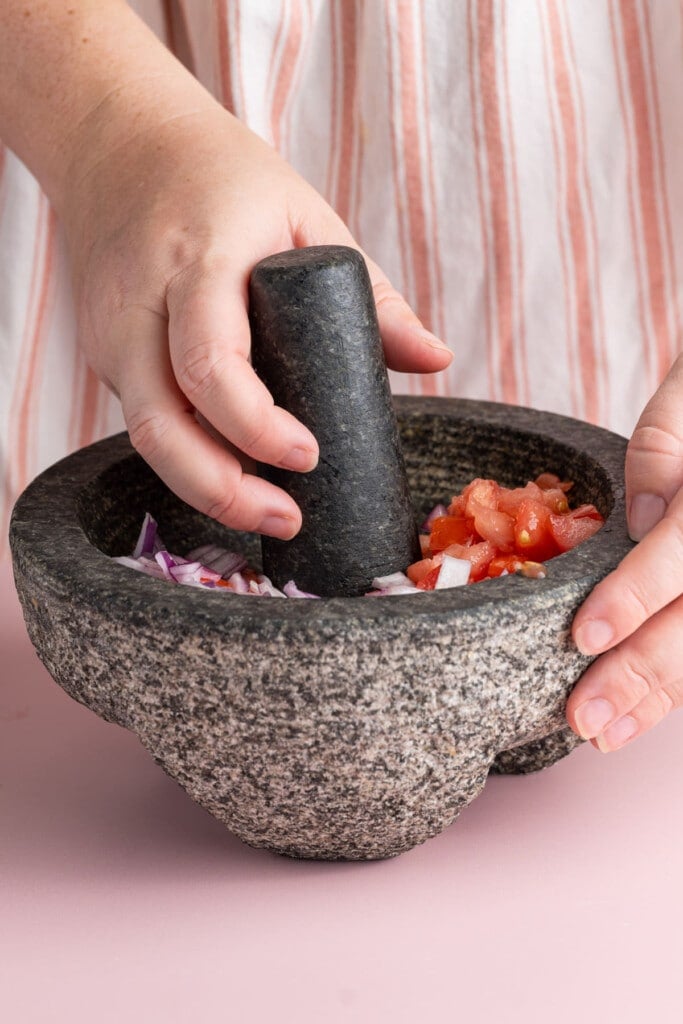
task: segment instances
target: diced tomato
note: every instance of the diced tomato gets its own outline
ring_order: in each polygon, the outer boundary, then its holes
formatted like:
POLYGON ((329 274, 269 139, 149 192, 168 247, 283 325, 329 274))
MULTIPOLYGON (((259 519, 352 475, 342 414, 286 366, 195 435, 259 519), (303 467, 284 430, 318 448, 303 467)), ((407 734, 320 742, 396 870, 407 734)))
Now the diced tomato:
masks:
POLYGON ((489 577, 500 577, 504 572, 511 573, 517 572, 523 564, 523 559, 516 555, 504 555, 494 557, 489 564, 487 572, 489 577))
POLYGON ((483 579, 486 575, 488 565, 497 553, 494 545, 487 541, 483 541, 469 546, 455 544, 448 547, 442 554, 469 560, 472 565, 469 582, 473 582, 483 579))
POLYGON ((590 518, 598 521, 602 524, 604 519, 599 511, 591 504, 584 504, 570 511, 569 515, 575 518, 590 518))
POLYGON ((590 516, 560 515, 550 514, 550 529, 554 540, 561 552, 570 550, 596 533, 602 527, 602 521, 590 516))
POLYGON ((461 495, 454 495, 448 509, 448 514, 454 516, 465 516, 466 499, 461 495))
POLYGON ((429 571, 417 584, 417 589, 424 590, 434 590, 437 582, 441 567, 441 565, 438 565, 429 571))
POLYGON ((544 493, 541 488, 532 482, 528 482, 525 487, 511 489, 501 488, 498 505, 498 509, 514 517, 519 507, 523 501, 533 500, 538 502, 543 503, 544 499, 544 493))
POLYGON ((435 568, 440 568, 441 558, 438 562, 433 558, 425 558, 412 564, 407 568, 406 573, 411 581, 417 585, 435 568))
POLYGON ((551 512, 556 513, 564 513, 568 511, 569 507, 567 499, 563 490, 559 488, 548 488, 543 490, 543 494, 542 501, 551 512))
POLYGON ((490 542, 501 552, 513 551, 515 538, 514 531, 514 523, 512 517, 504 512, 478 505, 475 512, 474 525, 477 533, 482 539, 490 542))
POLYGON ((428 557, 430 554, 430 539, 428 534, 419 534, 419 541, 422 555, 428 557))
POLYGON ((498 506, 501 488, 494 480, 476 478, 462 492, 465 499, 465 514, 473 518, 477 508, 481 506, 496 510, 498 506))
POLYGON ((441 551, 453 543, 463 544, 471 543, 474 538, 474 525, 473 520, 465 517, 448 515, 439 517, 433 523, 429 541, 430 550, 434 553, 441 551))
POLYGON ((515 544, 517 552, 524 555, 525 560, 541 562, 553 557, 559 553, 559 548, 551 532, 550 519, 551 513, 543 503, 529 499, 524 501, 519 505, 515 518, 515 544))
POLYGON ((550 473, 543 473, 538 476, 535 481, 536 485, 545 490, 558 488, 566 493, 573 487, 573 481, 562 481, 557 475, 550 473))

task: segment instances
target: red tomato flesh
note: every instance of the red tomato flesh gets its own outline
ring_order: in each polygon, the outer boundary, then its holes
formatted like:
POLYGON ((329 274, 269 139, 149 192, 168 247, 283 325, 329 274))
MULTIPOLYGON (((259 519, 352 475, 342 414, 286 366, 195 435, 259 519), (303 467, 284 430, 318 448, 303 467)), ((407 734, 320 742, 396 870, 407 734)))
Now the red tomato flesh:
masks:
POLYGON ((434 589, 444 554, 469 560, 472 565, 469 582, 516 572, 531 576, 544 576, 543 562, 571 549, 597 532, 605 520, 593 504, 584 504, 573 510, 569 509, 566 494, 573 485, 571 481, 562 481, 556 474, 544 473, 523 487, 507 488, 490 479, 476 478, 451 500, 447 515, 439 516, 433 521, 430 534, 420 539, 423 558, 409 567, 406 573, 421 590, 434 589))

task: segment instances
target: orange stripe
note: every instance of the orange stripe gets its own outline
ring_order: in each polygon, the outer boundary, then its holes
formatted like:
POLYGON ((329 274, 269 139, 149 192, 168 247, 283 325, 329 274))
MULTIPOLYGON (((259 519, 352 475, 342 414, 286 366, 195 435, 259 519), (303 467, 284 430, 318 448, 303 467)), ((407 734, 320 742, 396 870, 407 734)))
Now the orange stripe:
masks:
POLYGON ((337 184, 334 205, 337 212, 344 222, 348 224, 351 207, 352 177, 355 166, 354 150, 358 140, 359 129, 358 118, 358 78, 355 46, 357 27, 357 12, 355 0, 347 0, 342 4, 340 24, 342 52, 342 86, 341 135, 338 154, 337 184))
POLYGON ((609 10, 611 35, 618 89, 621 116, 628 155, 627 180, 629 215, 638 292, 638 308, 642 337, 644 362, 649 381, 649 389, 654 388, 655 384, 649 340, 645 299, 645 276, 640 248, 635 196, 634 171, 635 164, 634 145, 626 105, 625 87, 615 13, 615 0, 610 0, 609 10))
POLYGON ((584 405, 584 414, 592 423, 600 420, 600 408, 595 386, 597 366, 593 325, 593 308, 589 272, 586 227, 579 186, 580 166, 578 149, 577 120, 571 93, 567 55, 564 48, 557 4, 556 0, 547 0, 547 5, 554 69, 556 92, 563 138, 566 164, 566 188, 564 197, 572 257, 575 287, 576 317, 580 368, 584 405))
POLYGON ((99 402, 101 395, 102 386, 90 367, 86 365, 81 409, 80 430, 78 438, 77 447, 82 447, 89 444, 96 439, 96 427, 99 402))
POLYGON ((31 275, 19 364, 15 379, 7 432, 7 458, 4 470, 4 497, 0 519, 0 544, 6 536, 10 512, 16 498, 25 485, 27 474, 26 468, 25 439, 21 437, 20 426, 23 404, 30 388, 36 356, 35 349, 36 335, 34 327, 35 321, 33 313, 44 276, 41 272, 41 255, 44 251, 48 205, 42 194, 38 201, 31 267, 31 275))
POLYGON ((669 361, 677 354, 676 348, 680 338, 680 319, 672 224, 668 201, 666 165, 664 149, 656 71, 652 34, 650 6, 646 3, 641 7, 644 17, 648 64, 650 75, 652 102, 654 114, 654 130, 659 176, 659 193, 661 200, 667 251, 669 290, 668 300, 674 323, 674 351, 669 351, 669 361))
POLYGON ((235 101, 232 84, 232 77, 230 71, 229 46, 227 11, 224 0, 214 0, 214 12, 218 50, 219 74, 221 101, 224 107, 234 113, 235 101))
MULTIPOLYGON (((403 139, 399 143, 396 112, 396 94, 394 86, 394 74, 396 58, 390 7, 391 0, 385 0, 385 23, 387 44, 387 63, 390 135, 392 144, 392 172, 395 209, 399 233, 400 256, 402 271, 402 290, 404 294, 411 290, 411 269, 408 259, 409 242, 407 227, 402 214, 403 206, 403 189, 401 183, 401 174, 400 155, 403 150, 403 139)), ((413 394, 417 393, 414 374, 407 374, 406 381, 408 391, 413 394)))
POLYGON ((554 92, 551 80, 550 63, 550 44, 545 15, 547 8, 543 0, 539 0, 539 12, 543 35, 543 59, 545 83, 550 115, 551 133, 556 176, 556 217, 558 241, 561 260, 565 300, 565 314, 564 319, 566 335, 566 346, 569 374, 569 392, 571 413, 575 416, 581 415, 577 390, 577 370, 573 339, 571 294, 572 296, 572 282, 570 276, 564 225, 564 217, 565 209, 562 200, 562 185, 564 181, 563 164, 560 148, 560 132, 557 123, 558 119, 554 103, 554 92))
POLYGON ((422 114, 425 131, 427 175, 428 190, 431 218, 431 231, 430 246, 431 266, 434 289, 432 308, 433 329, 442 337, 444 330, 443 285, 436 205, 436 196, 433 153, 431 134, 432 121, 429 91, 428 59, 426 37, 425 6, 420 4, 420 26, 423 103, 422 114))
MULTIPOLYGON (((432 292, 429 271, 429 252, 424 201, 424 186, 421 164, 421 143, 418 123, 415 42, 413 30, 414 5, 408 0, 398 0, 398 33, 401 71, 400 78, 401 87, 400 98, 402 113, 402 152, 405 163, 406 195, 411 258, 415 285, 414 306, 418 316, 429 330, 432 326, 432 292)), ((434 374, 419 377, 420 390, 424 394, 433 395, 437 393, 434 374)))
POLYGON ((284 117, 287 104, 293 85, 302 42, 302 8, 300 0, 291 0, 291 15, 284 46, 282 57, 275 82, 271 114, 272 135, 275 148, 281 151, 284 133, 284 117))
POLYGON ((658 223, 657 198, 658 191, 654 162, 652 131, 647 103, 647 85, 641 36, 634 0, 623 0, 618 6, 623 26, 624 52, 635 132, 637 179, 640 202, 645 259, 649 289, 649 301, 656 343, 658 380, 662 379, 669 369, 673 347, 669 326, 663 246, 658 223))
POLYGON ((604 315, 597 222, 593 200, 593 192, 588 172, 588 164, 585 156, 588 152, 588 145, 584 102, 571 33, 569 29, 567 0, 562 0, 568 52, 568 61, 573 77, 581 145, 584 156, 581 162, 581 183, 583 188, 589 244, 591 248, 590 269, 589 274, 593 287, 593 325, 595 333, 596 354, 600 379, 601 421, 604 425, 610 421, 609 380, 605 336, 604 315))
POLYGON ((514 335, 517 339, 519 348, 516 364, 521 375, 521 394, 518 398, 526 405, 530 400, 530 391, 526 345, 524 302, 524 263, 516 152, 513 129, 508 68, 507 43, 506 6, 504 2, 501 6, 501 25, 502 79, 505 107, 505 117, 507 128, 507 140, 510 164, 510 187, 515 236, 514 249, 515 279, 516 283, 515 298, 516 331, 514 335))
POLYGON ((335 206, 336 197, 337 149, 338 144, 339 122, 338 109, 340 84, 339 80, 340 64, 338 49, 339 23, 338 8, 340 0, 331 0, 329 7, 330 31, 329 35, 330 43, 331 73, 330 108, 329 118, 330 126, 330 144, 328 159, 326 197, 331 206, 335 206))
POLYGON ((514 404, 518 399, 518 390, 514 362, 513 312, 514 304, 512 268, 512 251, 509 220, 509 199, 504 156, 501 120, 498 98, 498 77, 493 0, 479 0, 478 7, 479 84, 482 106, 484 137, 488 174, 488 202, 491 208, 497 308, 497 326, 499 345, 498 366, 504 400, 514 404))
POLYGON ((479 122, 477 76, 476 66, 478 49, 475 43, 475 8, 476 0, 468 0, 468 67, 471 107, 473 141, 477 173, 477 191, 479 207, 482 242, 483 270, 484 314, 486 333, 486 357, 489 386, 489 398, 494 400, 498 398, 497 380, 493 341, 492 291, 488 269, 491 263, 491 249, 487 224, 488 209, 485 200, 485 173, 483 165, 483 149, 479 122))
POLYGON ((4 208, 7 187, 6 182, 6 150, 1 141, 0 143, 0 219, 1 221, 4 208))

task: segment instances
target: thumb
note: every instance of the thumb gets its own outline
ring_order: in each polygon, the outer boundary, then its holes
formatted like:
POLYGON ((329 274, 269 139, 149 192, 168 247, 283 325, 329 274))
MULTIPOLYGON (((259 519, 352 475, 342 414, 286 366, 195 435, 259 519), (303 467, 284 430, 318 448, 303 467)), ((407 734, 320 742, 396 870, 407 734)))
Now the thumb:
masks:
POLYGON ((683 484, 683 356, 679 356, 667 376, 643 411, 628 445, 625 470, 627 511, 629 534, 633 540, 639 541, 662 519, 671 500, 683 484))

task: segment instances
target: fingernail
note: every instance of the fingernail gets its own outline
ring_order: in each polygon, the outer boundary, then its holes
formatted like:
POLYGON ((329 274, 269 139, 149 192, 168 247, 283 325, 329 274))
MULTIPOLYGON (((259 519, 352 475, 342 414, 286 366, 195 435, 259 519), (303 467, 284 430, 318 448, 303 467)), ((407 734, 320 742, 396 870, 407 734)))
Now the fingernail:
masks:
POLYGON ((318 462, 318 454, 313 450, 301 447, 294 447, 281 462, 282 467, 296 471, 306 472, 314 469, 318 462))
POLYGON ((590 739, 599 735, 614 718, 616 713, 614 706, 608 701, 602 698, 593 698, 576 708, 575 717, 580 735, 585 739, 590 739))
POLYGON ((596 742, 601 752, 606 753, 617 749, 623 745, 634 736, 638 728, 638 724, 634 718, 628 714, 619 719, 602 734, 598 736, 596 742))
POLYGON ((297 533, 297 525, 296 521, 289 517, 276 515, 266 515, 257 528, 257 532, 285 540, 291 539, 297 533))
POLYGON ((413 329, 414 333, 425 343, 431 347, 441 351, 446 351, 450 352, 451 350, 442 340, 424 328, 418 327, 413 329))
POLYGON ((598 653, 609 646, 615 634, 612 626, 606 621, 599 619, 593 619, 586 622, 577 628, 575 636, 576 645, 583 654, 590 655, 598 653))
POLYGON ((653 494, 644 493, 635 495, 631 501, 628 515, 629 529, 629 534, 632 540, 639 541, 663 518, 666 508, 666 504, 663 498, 653 494))

